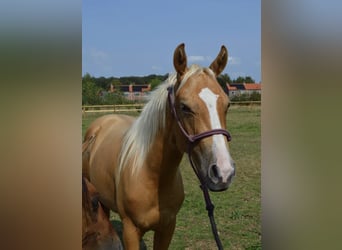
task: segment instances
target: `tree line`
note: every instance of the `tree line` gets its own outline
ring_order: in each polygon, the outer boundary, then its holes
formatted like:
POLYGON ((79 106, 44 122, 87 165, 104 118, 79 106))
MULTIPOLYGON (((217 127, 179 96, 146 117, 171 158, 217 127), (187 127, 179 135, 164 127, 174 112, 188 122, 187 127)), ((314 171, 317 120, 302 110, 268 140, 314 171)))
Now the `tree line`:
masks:
MULTIPOLYGON (((159 75, 153 74, 146 76, 141 76, 107 77, 96 77, 92 76, 87 72, 82 78, 82 105, 110 104, 120 104, 127 103, 131 102, 125 99, 122 92, 118 91, 114 93, 109 94, 108 91, 110 88, 111 84, 115 86, 123 85, 136 84, 138 85, 143 84, 151 84, 151 88, 152 90, 167 79, 168 74, 163 75, 159 75)), ((249 76, 244 77, 240 76, 235 79, 231 79, 228 74, 221 74, 217 79, 219 83, 227 94, 228 92, 226 83, 232 84, 233 83, 255 83, 254 79, 249 76)))

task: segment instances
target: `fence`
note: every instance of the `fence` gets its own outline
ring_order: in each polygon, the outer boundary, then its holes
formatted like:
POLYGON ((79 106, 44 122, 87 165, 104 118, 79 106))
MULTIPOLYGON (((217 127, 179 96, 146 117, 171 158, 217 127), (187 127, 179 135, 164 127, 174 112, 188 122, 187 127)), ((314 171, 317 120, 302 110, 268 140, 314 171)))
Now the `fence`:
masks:
POLYGON ((83 105, 82 108, 82 114, 91 113, 100 113, 98 112, 104 113, 108 112, 112 113, 129 112, 141 112, 143 108, 144 104, 142 103, 140 104, 124 104, 104 105, 83 105))
POLYGON ((257 106, 261 105, 261 101, 233 101, 235 102, 230 102, 231 105, 244 106, 251 106, 255 105, 257 106))
MULTIPOLYGON (((141 104, 125 104, 105 105, 86 105, 82 106, 82 114, 91 113, 110 113, 131 112, 141 112, 145 104, 143 103, 139 103, 141 104)), ((231 105, 249 106, 256 105, 261 105, 261 101, 242 101, 240 102, 231 102, 231 105)))

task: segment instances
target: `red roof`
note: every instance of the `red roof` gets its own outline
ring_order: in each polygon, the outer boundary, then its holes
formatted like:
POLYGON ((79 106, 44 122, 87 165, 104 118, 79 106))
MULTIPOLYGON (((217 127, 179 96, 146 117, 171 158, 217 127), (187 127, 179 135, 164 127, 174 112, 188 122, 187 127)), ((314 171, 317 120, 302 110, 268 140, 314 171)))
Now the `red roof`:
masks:
POLYGON ((229 91, 233 90, 237 90, 238 89, 234 86, 229 85, 231 84, 227 84, 227 87, 229 91))
POLYGON ((245 90, 261 90, 261 84, 251 83, 244 83, 244 86, 245 90))

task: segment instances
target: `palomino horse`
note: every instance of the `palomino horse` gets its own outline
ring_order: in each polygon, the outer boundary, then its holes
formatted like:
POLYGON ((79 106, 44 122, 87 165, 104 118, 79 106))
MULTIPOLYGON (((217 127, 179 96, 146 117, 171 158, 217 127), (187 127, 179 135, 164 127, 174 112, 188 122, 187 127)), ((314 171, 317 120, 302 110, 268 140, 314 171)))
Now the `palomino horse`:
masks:
POLYGON ((99 201, 99 196, 95 188, 86 178, 82 178, 82 250, 98 250, 103 249, 110 250, 122 250, 123 248, 120 240, 117 234, 113 228, 99 201))
POLYGON ((222 46, 220 52, 209 68, 204 68, 194 65, 187 67, 187 59, 183 43, 175 49, 173 62, 176 70, 152 95, 151 99, 145 106, 141 114, 137 119, 123 115, 108 115, 99 118, 92 123, 86 132, 84 140, 83 165, 83 173, 88 176, 99 192, 101 201, 108 208, 119 213, 123 224, 123 240, 125 249, 138 249, 140 239, 147 230, 154 230, 154 249, 168 249, 175 227, 177 214, 182 204, 184 197, 183 183, 179 167, 184 152, 189 153, 197 175, 201 176, 208 188, 213 191, 221 191, 227 189, 235 172, 234 163, 228 150, 228 138, 226 129, 226 117, 229 101, 227 96, 216 80, 216 76, 220 74, 226 66, 228 55, 226 48, 222 46))

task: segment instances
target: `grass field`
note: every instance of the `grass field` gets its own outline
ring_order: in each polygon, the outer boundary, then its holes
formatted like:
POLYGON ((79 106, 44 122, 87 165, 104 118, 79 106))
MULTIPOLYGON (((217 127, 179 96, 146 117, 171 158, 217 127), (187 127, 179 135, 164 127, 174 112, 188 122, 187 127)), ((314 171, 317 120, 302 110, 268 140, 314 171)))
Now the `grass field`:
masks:
MULTIPOLYGON (((261 249, 260 200, 261 180, 261 165, 260 142, 261 133, 260 128, 260 106, 244 107, 234 106, 230 108, 227 117, 227 123, 228 129, 232 136, 232 140, 230 143, 230 151, 232 156, 236 163, 236 175, 232 184, 227 191, 219 193, 211 193, 212 202, 215 206, 215 219, 221 240, 225 249, 261 249)), ((199 184, 193 171, 185 156, 180 167, 182 172, 186 196, 181 209, 177 217, 177 223, 174 235, 169 249, 217 249, 211 230, 210 225, 201 190, 200 191, 199 184)), ((83 117, 82 130, 82 136, 92 120, 100 115, 88 115, 83 117)), ((147 249, 152 249, 153 237, 153 232, 147 232, 143 239, 147 249)), ((112 214, 111 219, 115 221, 114 226, 120 227, 118 214, 112 214)))

